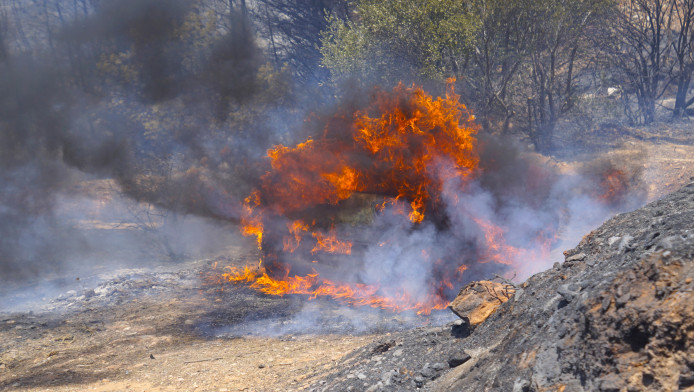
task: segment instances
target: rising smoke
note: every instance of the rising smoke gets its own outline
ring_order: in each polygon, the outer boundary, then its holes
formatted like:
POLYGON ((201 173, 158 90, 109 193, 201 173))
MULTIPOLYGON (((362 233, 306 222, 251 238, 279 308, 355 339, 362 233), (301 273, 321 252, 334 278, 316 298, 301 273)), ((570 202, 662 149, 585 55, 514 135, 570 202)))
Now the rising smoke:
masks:
MULTIPOLYGON (((0 227, 0 280, 34 276, 61 269, 95 249, 147 246, 124 238, 85 238, 85 232, 74 229, 74 223, 91 217, 66 216, 57 212, 65 199, 84 197, 74 190, 85 180, 114 179, 116 192, 163 210, 231 220, 235 219, 233 197, 242 180, 238 166, 226 166, 224 171, 216 169, 226 162, 241 163, 260 153, 252 148, 261 144, 233 145, 229 144, 231 130, 224 120, 230 111, 252 99, 258 91, 257 75, 263 60, 248 25, 240 14, 232 13, 224 31, 211 33, 208 46, 197 48, 197 43, 182 39, 192 7, 188 2, 173 0, 105 1, 92 2, 93 8, 81 14, 76 9, 72 19, 49 31, 50 37, 38 40, 28 49, 20 44, 28 20, 0 18, 0 227), (146 113, 152 116, 150 128, 139 116, 146 113), (223 154, 219 152, 224 145, 230 145, 223 154)), ((262 141, 264 126, 260 125, 248 139, 262 141)), ((67 8, 60 2, 50 3, 62 17, 67 8)))
MULTIPOLYGON (((94 2, 92 10, 61 26, 49 45, 28 52, 16 49, 7 33, 0 41, 0 191, 0 280, 35 276, 123 248, 147 248, 149 243, 126 235, 95 238, 73 224, 88 217, 66 213, 65 204, 86 201, 76 189, 86 180, 111 179, 124 199, 121 211, 128 215, 127 198, 147 204, 162 216, 193 215, 220 222, 238 222, 243 198, 260 185, 260 179, 269 169, 265 150, 280 142, 290 144, 331 131, 335 138, 349 137, 338 133, 375 94, 370 90, 345 90, 344 97, 336 106, 323 105, 307 109, 296 103, 259 101, 267 92, 261 81, 264 59, 242 14, 232 13, 223 30, 204 37, 184 33, 197 23, 189 18, 196 5, 180 0, 105 0, 94 2), (247 114, 256 106, 266 110, 262 116, 247 114)), ((327 276, 354 282, 404 288, 416 297, 426 296, 429 288, 463 263, 465 280, 488 278, 495 273, 524 277, 549 265, 551 255, 519 253, 507 264, 477 262, 491 251, 485 247, 485 233, 471 216, 505 229, 505 238, 511 246, 523 248, 548 232, 571 241, 611 213, 641 201, 629 187, 618 191, 607 205, 601 201, 601 181, 612 171, 623 173, 619 183, 634 184, 639 174, 632 162, 598 162, 577 173, 565 173, 507 141, 482 134, 478 136, 480 176, 463 186, 457 179, 443 175, 447 162, 441 162, 441 171, 429 173, 442 184, 439 221, 426 221, 414 228, 406 216, 387 210, 373 219, 358 263, 337 265, 327 276)), ((164 248, 160 256, 175 259, 188 249, 164 248)), ((146 260, 157 255, 141 253, 120 256, 146 260)), ((187 221, 181 220, 168 233, 184 229, 187 221)), ((283 217, 271 224, 285 227, 290 219, 283 217)), ((201 232, 203 225, 196 221, 194 231, 201 232)), ((229 241, 217 236, 205 236, 218 241, 229 241)), ((372 163, 365 156, 364 167, 372 163)), ((202 242, 200 234, 192 240, 202 242)))

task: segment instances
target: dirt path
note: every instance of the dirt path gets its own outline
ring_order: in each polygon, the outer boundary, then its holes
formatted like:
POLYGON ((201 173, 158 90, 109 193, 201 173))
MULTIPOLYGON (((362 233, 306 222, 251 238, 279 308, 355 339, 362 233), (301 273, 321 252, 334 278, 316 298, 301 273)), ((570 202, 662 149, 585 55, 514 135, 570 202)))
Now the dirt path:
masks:
POLYGON ((257 307, 284 306, 285 300, 278 299, 276 304, 270 304, 244 290, 215 293, 215 288, 187 287, 181 285, 176 291, 168 290, 152 296, 139 289, 132 289, 136 294, 107 306, 85 303, 79 304, 81 310, 58 314, 7 314, 0 317, 0 390, 25 391, 263 391, 299 390, 326 374, 337 360, 350 351, 371 341, 372 335, 317 335, 273 337, 233 336, 233 325, 257 307), (216 337, 205 329, 214 324, 227 323, 231 329, 226 336, 216 337), (234 303, 229 304, 232 310, 224 309, 223 300, 237 296, 234 303))

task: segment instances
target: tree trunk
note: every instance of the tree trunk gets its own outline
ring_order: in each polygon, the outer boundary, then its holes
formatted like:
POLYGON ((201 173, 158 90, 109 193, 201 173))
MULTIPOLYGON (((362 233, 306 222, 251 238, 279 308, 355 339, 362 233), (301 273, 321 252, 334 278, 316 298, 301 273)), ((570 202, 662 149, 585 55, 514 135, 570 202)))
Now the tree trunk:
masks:
POLYGON ((686 110, 687 106, 687 93, 690 85, 691 77, 691 70, 685 69, 679 76, 677 86, 677 91, 674 110, 673 113, 673 117, 678 118, 683 116, 686 110))

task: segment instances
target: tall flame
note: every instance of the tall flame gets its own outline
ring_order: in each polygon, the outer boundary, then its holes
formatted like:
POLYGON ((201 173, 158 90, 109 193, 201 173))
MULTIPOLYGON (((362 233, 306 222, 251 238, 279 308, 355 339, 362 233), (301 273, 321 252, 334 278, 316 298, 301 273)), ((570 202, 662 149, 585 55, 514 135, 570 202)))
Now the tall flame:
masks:
POLYGON ((322 204, 336 204, 357 192, 377 194, 409 200, 412 208, 411 221, 421 222, 427 209, 437 202, 431 196, 440 194, 441 184, 434 181, 432 173, 438 160, 448 160, 456 175, 462 177, 470 176, 476 170, 479 159, 475 148, 477 127, 472 116, 464 105, 460 103, 451 83, 445 98, 433 98, 418 87, 405 88, 401 83, 391 92, 377 91, 371 108, 354 112, 352 123, 346 126, 326 126, 320 139, 310 139, 292 148, 279 145, 268 151, 272 170, 263 177, 262 194, 265 205, 280 213, 291 213, 322 204))
MULTIPOLYGON (((474 117, 460 101, 453 88, 455 80, 450 80, 445 97, 432 98, 419 87, 396 86, 392 92, 376 91, 369 107, 352 113, 348 116, 336 116, 319 135, 293 147, 278 145, 268 151, 271 169, 263 176, 260 188, 245 200, 242 228, 242 234, 256 236, 259 248, 273 261, 256 268, 232 269, 223 275, 228 281, 250 283, 250 287, 270 295, 301 294, 312 298, 326 296, 354 305, 365 305, 398 311, 411 309, 424 314, 447 307, 446 291, 455 287, 451 281, 460 282, 468 267, 461 262, 448 271, 442 267, 442 260, 430 261, 427 251, 422 250, 422 258, 431 264, 437 279, 423 294, 414 295, 404 288, 327 280, 314 270, 304 275, 290 275, 292 266, 275 253, 294 254, 303 248, 300 256, 314 261, 319 268, 326 257, 351 257, 353 244, 349 241, 339 239, 333 221, 326 233, 325 225, 296 218, 316 207, 336 205, 357 193, 382 195, 383 199, 376 209, 381 211, 387 208, 407 216, 414 227, 444 210, 442 197, 443 179, 459 178, 463 186, 477 174, 479 160, 476 145, 474 117), (290 223, 278 225, 265 225, 272 216, 289 218, 290 223), (281 239, 281 248, 265 242, 269 237, 281 239), (262 236, 266 229, 274 231, 268 237, 262 236), (313 244, 302 245, 307 240, 313 244), (272 249, 262 249, 267 244, 272 249)), ((487 252, 486 261, 506 264, 504 254, 519 251, 503 242, 503 230, 483 220, 474 220, 485 234, 487 252)))

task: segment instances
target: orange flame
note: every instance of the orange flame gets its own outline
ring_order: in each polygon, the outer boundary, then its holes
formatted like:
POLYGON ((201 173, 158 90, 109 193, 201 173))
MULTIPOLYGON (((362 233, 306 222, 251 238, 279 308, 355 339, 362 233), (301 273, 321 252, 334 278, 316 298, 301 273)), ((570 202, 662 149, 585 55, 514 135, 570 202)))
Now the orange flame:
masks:
POLYGON ((227 267, 229 272, 222 274, 224 278, 233 283, 251 283, 250 287, 266 294, 279 296, 290 295, 307 295, 310 300, 319 297, 329 297, 354 306, 369 306, 394 311, 416 310, 418 314, 430 314, 432 310, 441 310, 447 307, 448 301, 435 295, 429 295, 423 300, 416 300, 404 292, 381 295, 379 286, 374 285, 338 283, 320 278, 318 273, 307 274, 306 276, 285 276, 280 279, 269 276, 265 270, 248 267, 240 268, 227 267))
POLYGON ((322 204, 335 204, 350 197, 355 191, 408 199, 412 208, 412 222, 422 222, 427 208, 433 203, 432 196, 440 193, 441 184, 431 180, 438 159, 448 161, 456 175, 466 178, 476 170, 479 159, 475 148, 477 127, 472 116, 455 93, 451 83, 445 98, 433 98, 418 87, 405 88, 401 83, 390 93, 380 91, 375 94, 373 108, 353 113, 354 121, 345 131, 344 126, 327 127, 321 139, 310 139, 294 147, 276 146, 267 152, 273 169, 263 177, 263 197, 268 206, 281 213, 294 212, 322 204), (343 137, 345 132, 351 134, 351 139, 343 137))
POLYGON ((487 262, 492 261, 503 264, 511 264, 513 259, 515 259, 522 251, 521 249, 508 245, 507 246, 504 236, 503 228, 493 225, 492 223, 476 217, 470 217, 483 231, 486 243, 487 249, 482 260, 479 262, 487 262))
POLYGON ((628 183, 627 175, 624 171, 613 168, 604 173, 599 185, 602 192, 597 198, 606 203, 614 203, 620 200, 627 193, 628 183))
MULTIPOLYGON (((260 196, 259 192, 255 191, 244 200, 244 204, 242 209, 241 230, 242 235, 247 236, 255 236, 258 249, 262 252, 262 246, 264 226, 262 219, 262 215, 257 209, 260 204, 260 196)), ((262 257, 259 261, 259 267, 262 263, 262 257)))
POLYGON ((347 241, 341 241, 337 239, 337 234, 333 225, 327 236, 319 232, 313 232, 312 235, 318 241, 311 251, 311 255, 320 251, 328 253, 344 254, 348 255, 351 254, 352 243, 347 241))
POLYGON ((292 253, 298 248, 301 242, 302 237, 301 233, 309 231, 309 226, 300 220, 297 220, 292 223, 287 225, 289 232, 292 236, 285 236, 283 239, 283 250, 287 252, 292 253))
MULTIPOLYGON (((445 97, 433 98, 418 87, 396 86, 392 92, 377 91, 369 108, 346 115, 337 115, 324 129, 321 137, 312 138, 292 148, 280 145, 268 150, 271 168, 263 177, 261 187, 247 198, 243 209, 242 234, 256 236, 259 249, 263 248, 264 219, 271 215, 301 217, 302 212, 320 206, 335 205, 349 198, 356 192, 383 195, 385 200, 375 208, 380 211, 392 206, 396 212, 401 207, 414 226, 422 223, 428 215, 442 208, 443 179, 455 177, 462 180, 462 187, 477 172, 479 159, 476 146, 474 117, 460 101, 453 88, 455 80, 451 78, 445 97)), ((318 272, 290 276, 290 267, 274 254, 269 266, 258 268, 231 269, 223 275, 226 280, 237 283, 250 283, 250 287, 264 293, 273 295, 300 294, 313 298, 325 296, 353 305, 364 305, 396 311, 415 310, 421 314, 428 314, 435 309, 444 309, 448 303, 445 292, 455 287, 451 279, 459 283, 468 266, 462 263, 449 271, 439 265, 443 261, 432 262, 436 280, 424 296, 414 296, 403 289, 336 281, 321 278, 318 272)), ((309 251, 306 247, 305 259, 314 261, 312 255, 320 252, 341 255, 352 255, 352 243, 338 239, 333 225, 326 234, 316 222, 307 225, 304 220, 293 220, 290 224, 278 226, 277 230, 287 228, 285 233, 269 232, 269 237, 281 239, 283 252, 294 253, 310 232, 317 244, 309 251)), ((505 243, 503 230, 489 222, 477 219, 487 241, 485 260, 507 264, 522 251, 505 243)), ((426 262, 432 263, 427 253, 422 251, 426 262)))

